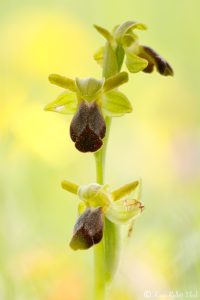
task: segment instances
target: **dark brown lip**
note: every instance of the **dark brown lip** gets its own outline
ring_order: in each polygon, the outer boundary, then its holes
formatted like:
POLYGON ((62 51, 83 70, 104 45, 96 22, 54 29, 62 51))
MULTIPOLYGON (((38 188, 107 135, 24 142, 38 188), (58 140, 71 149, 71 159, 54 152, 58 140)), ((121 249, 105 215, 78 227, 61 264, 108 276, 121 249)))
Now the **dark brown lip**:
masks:
POLYGON ((101 207, 96 207, 98 208, 87 208, 83 214, 79 217, 74 227, 73 237, 72 238, 70 243, 70 247, 74 250, 82 250, 87 249, 100 242, 103 236, 103 212, 101 207))
POLYGON ((90 103, 84 100, 83 99, 78 109, 72 120, 70 127, 70 134, 72 141, 74 141, 77 149, 82 152, 94 152, 98 150, 103 144, 102 140, 106 132, 106 128, 105 121, 99 108, 95 100, 90 103))

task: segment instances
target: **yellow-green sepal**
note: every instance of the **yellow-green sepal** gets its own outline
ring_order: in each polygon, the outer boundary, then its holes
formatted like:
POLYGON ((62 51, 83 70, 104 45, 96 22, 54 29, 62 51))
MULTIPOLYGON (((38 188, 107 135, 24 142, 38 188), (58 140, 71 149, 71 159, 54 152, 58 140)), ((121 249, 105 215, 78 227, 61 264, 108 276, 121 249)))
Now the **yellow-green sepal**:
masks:
POLYGON ((140 215, 142 211, 144 206, 143 207, 142 203, 134 199, 120 199, 122 200, 118 200, 111 203, 106 212, 106 216, 109 220, 115 224, 126 224, 131 221, 133 221, 136 217, 140 215))
POLYGON ((149 62, 145 59, 144 59, 129 51, 126 51, 126 65, 128 69, 131 73, 136 73, 143 70, 147 67, 148 63, 149 62))
POLYGON ((129 32, 134 29, 145 30, 147 29, 147 26, 144 24, 139 22, 131 21, 126 21, 120 25, 115 29, 114 36, 117 42, 120 43, 121 43, 124 35, 128 32, 129 32))
POLYGON ((113 90, 106 93, 102 96, 102 108, 104 112, 107 116, 114 117, 121 116, 127 113, 133 112, 132 111, 132 107, 131 103, 128 99, 123 93, 116 90, 113 90))
POLYGON ((77 106, 77 101, 76 94, 72 92, 65 91, 58 96, 56 100, 47 104, 44 108, 44 110, 49 111, 51 111, 63 114, 74 114, 76 110, 77 106))
POLYGON ((96 25, 94 25, 95 29, 109 42, 112 43, 113 41, 113 37, 111 33, 106 29, 100 26, 96 25))

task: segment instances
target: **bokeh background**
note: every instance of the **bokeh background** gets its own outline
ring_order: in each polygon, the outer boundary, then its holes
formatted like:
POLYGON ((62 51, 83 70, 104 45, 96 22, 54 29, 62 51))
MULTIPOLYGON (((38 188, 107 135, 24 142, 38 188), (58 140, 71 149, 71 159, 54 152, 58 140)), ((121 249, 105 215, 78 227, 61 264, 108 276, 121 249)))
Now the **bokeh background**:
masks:
POLYGON ((81 252, 73 252, 68 246, 77 212, 77 198, 61 189, 60 183, 64 178, 82 184, 95 181, 95 167, 92 155, 78 153, 69 137, 68 131, 71 117, 43 111, 44 104, 54 100, 61 90, 47 82, 48 73, 58 73, 70 77, 101 76, 101 70, 92 58, 93 53, 105 42, 92 27, 94 23, 110 28, 126 20, 138 20, 148 25, 149 31, 140 33, 141 42, 153 47, 171 63, 175 71, 175 76, 171 78, 162 77, 156 73, 150 75, 142 73, 130 76, 130 82, 122 88, 134 105, 133 114, 120 118, 114 118, 108 150, 106 180, 113 188, 137 178, 142 178, 143 184, 142 199, 146 208, 136 224, 132 238, 127 242, 123 252, 120 268, 111 290, 110 299, 119 300, 163 299, 167 300, 176 299, 169 292, 191 292, 199 300, 200 268, 200 140, 199 55, 200 51, 199 20, 200 1, 170 0, 166 1, 152 0, 95 1, 91 0, 77 1, 69 0, 45 1, 1 0, 0 5, 0 84, 1 88, 0 113, 0 300, 85 300, 91 297, 93 275, 92 268, 92 250, 81 252))

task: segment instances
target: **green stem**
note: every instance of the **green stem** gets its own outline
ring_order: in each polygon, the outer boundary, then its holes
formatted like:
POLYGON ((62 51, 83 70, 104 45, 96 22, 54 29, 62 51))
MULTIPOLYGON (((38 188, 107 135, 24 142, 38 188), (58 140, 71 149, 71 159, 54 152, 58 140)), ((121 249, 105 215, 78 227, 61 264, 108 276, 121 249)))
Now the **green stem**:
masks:
POLYGON ((106 121, 105 119, 106 125, 106 135, 104 139, 104 144, 102 148, 97 152, 95 153, 96 165, 96 177, 97 183, 102 184, 104 184, 105 168, 105 162, 108 139, 111 125, 111 120, 113 120, 109 117, 106 117, 106 121))
MULTIPOLYGON (((102 241, 94 247, 94 255, 95 277, 95 300, 104 300, 106 297, 106 286, 111 282, 117 267, 119 259, 120 240, 119 235, 119 230, 118 226, 109 221, 106 217, 105 219, 104 224, 104 232, 102 241)), ((104 144, 102 149, 95 153, 96 165, 96 173, 97 183, 104 184, 104 178, 105 164, 106 152, 109 134, 111 122, 111 118, 106 117, 106 125, 107 131, 106 136, 104 140, 104 144)))
MULTIPOLYGON (((97 244, 94 248, 94 255, 95 277, 95 288, 94 292, 95 296, 95 300, 104 300, 106 296, 106 269, 105 252, 106 243, 105 245, 105 239, 104 237, 101 242, 97 244)), ((111 123, 111 118, 106 117, 106 136, 104 140, 104 144, 102 148, 96 153, 95 152, 96 166, 96 179, 97 183, 102 184, 104 184, 105 166, 105 161, 107 145, 109 133, 109 131, 111 123)), ((105 230, 106 226, 104 229, 104 236, 105 238, 105 230)))
MULTIPOLYGON (((102 300, 106 299, 106 288, 107 284, 111 281, 114 273, 116 269, 119 258, 118 259, 119 251, 119 235, 118 226, 112 223, 105 217, 104 228, 104 232, 102 241, 94 247, 94 257, 95 279, 95 283, 94 300, 102 300)), ((115 52, 108 42, 105 47, 103 67, 103 77, 107 78, 115 74, 120 71, 123 62, 124 56, 123 51, 119 51, 118 47, 115 52)), ((111 124, 111 118, 107 116, 105 120, 106 124, 106 135, 104 139, 104 143, 102 148, 95 154, 96 166, 96 181, 100 184, 104 185, 105 167, 105 163, 107 146, 111 124)))

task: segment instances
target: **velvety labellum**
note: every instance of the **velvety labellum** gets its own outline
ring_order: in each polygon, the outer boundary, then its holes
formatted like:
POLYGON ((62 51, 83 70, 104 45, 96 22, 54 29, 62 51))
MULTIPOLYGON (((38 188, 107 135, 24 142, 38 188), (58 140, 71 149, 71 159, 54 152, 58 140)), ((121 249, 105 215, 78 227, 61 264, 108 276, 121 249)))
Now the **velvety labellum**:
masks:
POLYGON ((173 70, 172 68, 166 60, 162 57, 154 50, 151 48, 146 46, 142 46, 143 51, 141 57, 142 57, 148 60, 148 65, 143 71, 147 73, 151 73, 153 70, 155 64, 157 70, 160 74, 165 76, 172 75, 173 75, 173 70))
POLYGON ((70 134, 71 138, 75 143, 77 149, 82 152, 94 152, 98 150, 103 144, 102 140, 105 135, 106 129, 105 121, 99 108, 95 100, 90 103, 84 100, 80 104, 77 111, 72 120, 70 127, 70 134))
POLYGON ((70 247, 74 250, 79 250, 87 249, 96 244, 100 242, 103 236, 103 214, 101 206, 96 208, 87 208, 83 214, 79 217, 74 227, 73 237, 72 238, 70 243, 70 247))

